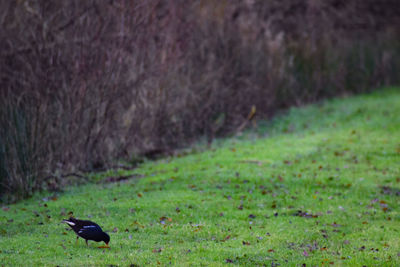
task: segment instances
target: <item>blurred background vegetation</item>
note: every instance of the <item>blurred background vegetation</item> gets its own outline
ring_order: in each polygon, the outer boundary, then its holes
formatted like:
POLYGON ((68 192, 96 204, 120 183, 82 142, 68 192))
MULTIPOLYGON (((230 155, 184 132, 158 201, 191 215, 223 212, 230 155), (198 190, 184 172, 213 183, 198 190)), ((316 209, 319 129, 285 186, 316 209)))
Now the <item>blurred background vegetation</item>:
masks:
POLYGON ((206 136, 210 143, 214 137, 233 133, 242 127, 255 112, 260 118, 268 118, 278 110, 330 97, 364 92, 381 86, 400 84, 400 6, 397 0, 269 0, 208 0, 188 1, 138 0, 80 1, 17 0, 0 2, 0 191, 2 201, 12 201, 29 196, 36 190, 45 188, 55 190, 63 187, 69 174, 105 169, 116 159, 131 159, 168 152, 206 136))

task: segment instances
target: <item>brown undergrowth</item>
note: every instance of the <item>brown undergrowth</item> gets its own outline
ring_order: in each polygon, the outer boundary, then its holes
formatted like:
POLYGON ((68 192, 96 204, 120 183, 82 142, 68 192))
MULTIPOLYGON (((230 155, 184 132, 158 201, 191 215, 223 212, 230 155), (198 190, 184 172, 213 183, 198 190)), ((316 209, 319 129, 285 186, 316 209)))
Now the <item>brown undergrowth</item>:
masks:
POLYGON ((49 182, 45 177, 61 177, 65 171, 86 171, 105 168, 115 158, 133 159, 140 155, 153 156, 187 144, 206 135, 210 143, 215 136, 242 130, 250 114, 255 113, 259 117, 269 116, 279 109, 314 101, 331 96, 363 92, 378 86, 398 83, 400 51, 396 6, 387 1, 377 7, 365 1, 280 1, 265 3, 261 1, 103 1, 70 1, 58 2, 38 1, 6 1, 1 4, 0 72, 0 191, 14 199, 28 196, 35 190, 48 186, 49 182))

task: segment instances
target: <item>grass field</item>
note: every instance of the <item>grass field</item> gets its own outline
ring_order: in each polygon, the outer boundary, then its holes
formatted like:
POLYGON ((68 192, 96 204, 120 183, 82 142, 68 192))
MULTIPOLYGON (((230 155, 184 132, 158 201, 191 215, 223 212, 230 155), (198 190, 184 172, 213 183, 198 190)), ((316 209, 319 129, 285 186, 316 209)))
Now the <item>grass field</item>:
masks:
POLYGON ((120 170, 93 176, 96 183, 67 188, 60 194, 42 193, 32 198, 0 209, 0 265, 75 266, 99 265, 134 266, 154 265, 213 266, 228 265, 305 266, 400 266, 400 89, 390 88, 374 94, 334 100, 301 108, 293 108, 285 115, 279 116, 269 123, 260 123, 259 128, 235 138, 220 140, 210 149, 145 163, 133 171, 120 170), (61 220, 67 218, 71 211, 76 218, 94 220, 111 236, 110 249, 98 249, 100 243, 90 242, 88 248, 82 238, 76 245, 75 235, 61 220), (113 176, 134 174, 141 177, 112 183, 104 181, 113 176))

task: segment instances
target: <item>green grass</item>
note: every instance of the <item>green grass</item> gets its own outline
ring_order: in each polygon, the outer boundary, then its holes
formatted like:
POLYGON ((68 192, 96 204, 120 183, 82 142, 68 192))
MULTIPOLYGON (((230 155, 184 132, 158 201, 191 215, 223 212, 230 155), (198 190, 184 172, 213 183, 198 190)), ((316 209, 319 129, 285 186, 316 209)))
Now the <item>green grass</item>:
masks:
POLYGON ((146 163, 134 171, 119 171, 108 175, 140 174, 144 177, 117 183, 100 183, 68 188, 52 200, 50 192, 0 209, 0 265, 41 266, 116 265, 120 266, 139 265, 243 265, 292 266, 311 265, 360 266, 400 266, 400 206, 400 90, 392 88, 374 94, 335 100, 298 109, 293 107, 289 112, 239 137, 218 141, 214 148, 207 151, 146 163), (70 210, 77 218, 94 220, 111 235, 110 250, 96 248, 99 244, 90 241, 88 248, 82 239, 75 245, 75 235, 61 220, 68 217, 70 210))

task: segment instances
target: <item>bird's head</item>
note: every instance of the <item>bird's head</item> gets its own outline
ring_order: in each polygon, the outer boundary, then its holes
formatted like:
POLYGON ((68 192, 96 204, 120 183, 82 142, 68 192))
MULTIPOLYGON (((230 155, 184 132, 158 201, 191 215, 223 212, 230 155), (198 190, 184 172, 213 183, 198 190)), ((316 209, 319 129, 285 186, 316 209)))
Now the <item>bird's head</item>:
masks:
POLYGON ((103 232, 103 236, 102 241, 104 241, 108 247, 109 240, 110 242, 110 237, 107 233, 103 232))

